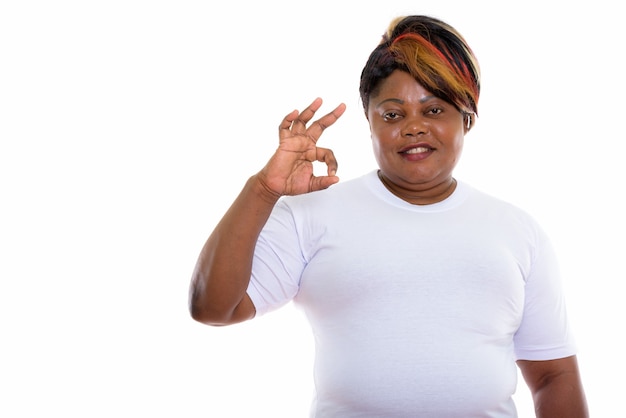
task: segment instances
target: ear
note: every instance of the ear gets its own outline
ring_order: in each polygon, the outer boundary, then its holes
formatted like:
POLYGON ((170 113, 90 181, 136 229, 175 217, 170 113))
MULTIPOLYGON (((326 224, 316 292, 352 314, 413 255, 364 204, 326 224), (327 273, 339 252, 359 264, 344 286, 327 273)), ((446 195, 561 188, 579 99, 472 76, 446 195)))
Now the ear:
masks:
POLYGON ((472 113, 464 113, 464 121, 463 119, 464 125, 464 133, 466 133, 470 131, 474 124, 475 120, 475 115, 472 113))

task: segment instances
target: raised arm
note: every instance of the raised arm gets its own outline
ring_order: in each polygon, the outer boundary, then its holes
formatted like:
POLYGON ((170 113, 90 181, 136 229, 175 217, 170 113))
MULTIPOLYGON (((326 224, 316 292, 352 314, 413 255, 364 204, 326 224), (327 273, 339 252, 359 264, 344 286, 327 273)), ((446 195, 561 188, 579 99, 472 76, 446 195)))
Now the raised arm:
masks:
POLYGON ((336 176, 337 162, 331 150, 317 146, 317 142, 324 130, 335 122, 345 112, 345 105, 341 104, 332 111, 307 126, 323 102, 318 98, 301 113, 295 110, 285 117, 279 127, 279 147, 264 168, 248 180, 243 189, 207 240, 201 251, 194 270, 190 287, 189 305, 190 313, 195 320, 210 325, 227 325, 251 319, 255 314, 255 307, 246 292, 251 274, 252 263, 256 241, 274 206, 281 196, 300 194, 327 188, 339 180, 336 176), (323 161, 327 166, 327 176, 313 176, 313 161, 323 161))
POLYGON ((545 361, 538 361, 518 360, 518 365, 526 382, 530 389, 533 398, 536 416, 538 418, 588 418, 589 414, 586 399, 581 380, 576 355, 565 358, 545 361))

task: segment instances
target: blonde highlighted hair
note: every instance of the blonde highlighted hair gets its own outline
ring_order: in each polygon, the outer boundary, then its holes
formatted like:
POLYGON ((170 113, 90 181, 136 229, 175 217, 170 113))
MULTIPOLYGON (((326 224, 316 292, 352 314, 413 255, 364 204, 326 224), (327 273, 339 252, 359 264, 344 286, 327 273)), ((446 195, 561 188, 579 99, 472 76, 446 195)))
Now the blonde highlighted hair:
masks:
POLYGON ((366 112, 371 97, 376 95, 381 82, 395 70, 401 70, 410 74, 425 88, 437 96, 453 104, 461 112, 470 116, 472 124, 477 113, 477 107, 480 90, 480 70, 475 55, 459 32, 443 21, 427 16, 416 15, 396 18, 392 21, 378 46, 373 50, 361 74, 360 91, 361 99, 366 112))

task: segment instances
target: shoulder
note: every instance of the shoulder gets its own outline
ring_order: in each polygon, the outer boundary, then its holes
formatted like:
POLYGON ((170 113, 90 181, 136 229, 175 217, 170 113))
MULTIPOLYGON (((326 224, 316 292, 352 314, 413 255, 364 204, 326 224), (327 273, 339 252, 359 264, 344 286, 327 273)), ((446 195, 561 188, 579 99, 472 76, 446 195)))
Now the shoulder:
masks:
POLYGON ((461 187, 465 188, 469 203, 476 206, 486 213, 492 215, 497 215, 517 217, 524 219, 530 222, 535 222, 534 217, 526 210, 508 201, 491 194, 478 189, 466 183, 460 183, 461 187))
POLYGON ((525 209, 518 206, 508 201, 478 189, 463 182, 462 187, 466 188, 467 199, 466 204, 464 209, 474 214, 474 219, 483 220, 486 225, 490 225, 494 228, 500 229, 504 232, 524 235, 534 242, 541 241, 547 239, 545 232, 540 224, 534 216, 525 209))

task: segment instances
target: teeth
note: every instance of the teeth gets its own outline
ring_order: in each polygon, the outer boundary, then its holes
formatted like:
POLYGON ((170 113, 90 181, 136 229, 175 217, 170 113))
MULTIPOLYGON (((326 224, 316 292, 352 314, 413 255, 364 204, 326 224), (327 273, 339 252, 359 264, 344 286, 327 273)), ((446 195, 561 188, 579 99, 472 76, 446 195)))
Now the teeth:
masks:
POLYGON ((417 148, 412 148, 406 151, 405 153, 410 154, 414 154, 428 152, 430 149, 426 147, 415 147, 417 148))

